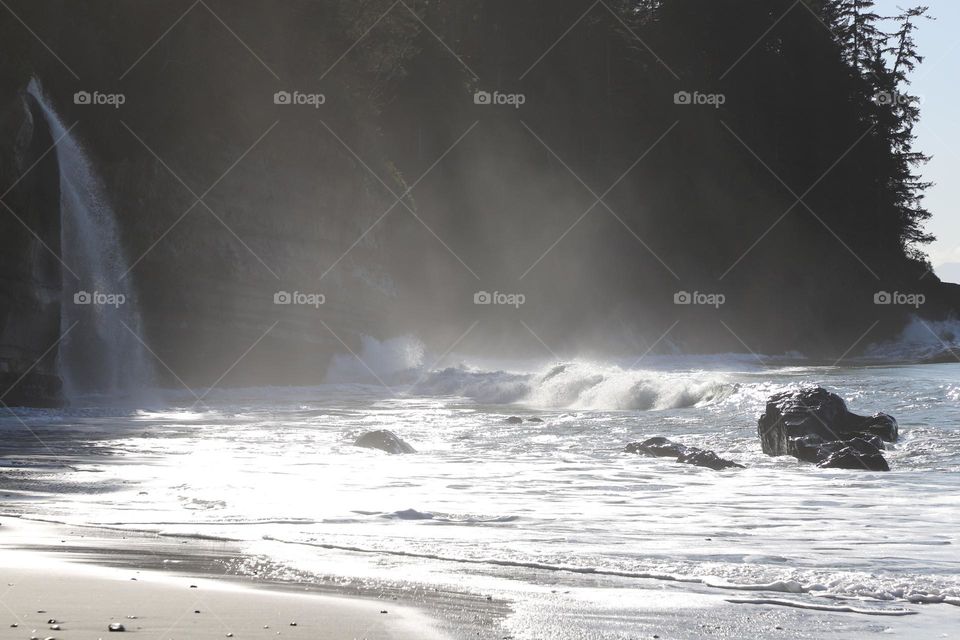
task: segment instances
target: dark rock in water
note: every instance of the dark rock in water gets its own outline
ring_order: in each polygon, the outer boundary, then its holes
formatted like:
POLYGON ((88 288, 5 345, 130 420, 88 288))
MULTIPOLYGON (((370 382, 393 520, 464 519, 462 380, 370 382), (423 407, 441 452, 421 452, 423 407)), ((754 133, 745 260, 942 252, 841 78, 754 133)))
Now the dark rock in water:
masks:
POLYGON ((687 447, 681 444, 675 443, 663 437, 653 437, 641 442, 629 443, 626 447, 625 452, 658 457, 678 457, 682 455, 687 451, 687 447))
POLYGON ((505 422, 509 424, 519 424, 523 422, 522 418, 521 418, 517 416, 512 416, 507 418, 505 422))
POLYGON ((384 517, 403 520, 429 520, 435 518, 432 513, 418 511, 414 509, 408 509, 399 511, 384 515, 384 517))
POLYGON ((879 413, 869 416, 861 416, 850 412, 841 398, 821 387, 814 387, 774 395, 768 399, 765 411, 758 420, 758 432, 763 452, 770 456, 790 455, 800 460, 816 463, 821 467, 875 470, 890 470, 880 451, 885 449, 883 441, 894 442, 898 437, 898 426, 896 420, 887 414, 879 413))
POLYGON ((687 452, 681 455, 677 459, 678 462, 719 470, 727 468, 744 468, 743 465, 721 458, 715 452, 696 448, 688 448, 687 452))
POLYGON ((890 471, 889 465, 883 456, 874 448, 873 452, 866 452, 855 446, 843 446, 830 452, 817 466, 821 468, 863 469, 873 471, 890 471))
POLYGON ((535 417, 531 418, 528 418, 528 422, 538 423, 542 423, 544 422, 541 418, 535 417))
POLYGON ((720 458, 714 452, 673 442, 663 437, 653 437, 641 442, 629 443, 625 448, 624 452, 656 457, 670 457, 675 458, 677 462, 719 470, 732 467, 743 468, 743 466, 731 461, 720 458))
POLYGON ((354 445, 359 447, 382 450, 390 454, 398 454, 415 453, 415 449, 392 432, 387 430, 374 430, 366 433, 362 435, 355 441, 354 445))

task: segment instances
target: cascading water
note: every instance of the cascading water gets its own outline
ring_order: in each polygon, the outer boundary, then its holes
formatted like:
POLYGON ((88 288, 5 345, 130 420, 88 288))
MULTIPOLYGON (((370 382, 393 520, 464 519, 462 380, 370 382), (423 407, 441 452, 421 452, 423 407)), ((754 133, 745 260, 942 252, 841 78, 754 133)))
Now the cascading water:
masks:
POLYGON ((104 188, 80 142, 67 128, 44 94, 38 80, 32 79, 26 92, 36 100, 57 143, 55 150, 59 169, 60 187, 61 258, 66 266, 63 270, 63 297, 61 307, 61 331, 70 331, 59 347, 59 368, 67 399, 87 394, 101 394, 113 398, 127 398, 138 395, 153 384, 152 362, 138 338, 142 333, 142 326, 131 276, 126 276, 127 264, 117 230, 115 217, 104 188))

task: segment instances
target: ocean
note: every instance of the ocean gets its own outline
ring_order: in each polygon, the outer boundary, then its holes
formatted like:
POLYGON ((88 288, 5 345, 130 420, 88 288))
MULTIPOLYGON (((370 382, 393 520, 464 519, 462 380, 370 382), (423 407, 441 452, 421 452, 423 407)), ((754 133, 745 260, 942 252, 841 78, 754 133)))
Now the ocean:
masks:
MULTIPOLYGON (((117 406, 89 397, 64 410, 19 410, 0 418, 0 449, 4 462, 4 512, 27 518, 159 534, 236 541, 244 555, 229 571, 269 580, 330 581, 405 589, 434 588, 486 595, 515 603, 505 625, 513 638, 562 637, 618 637, 634 596, 717 594, 748 609, 758 603, 876 616, 925 615, 926 609, 960 606, 960 368, 957 364, 824 366, 740 356, 649 356, 638 362, 573 361, 500 369, 461 364, 433 369, 395 367, 372 382, 335 381, 316 387, 159 392, 148 406, 117 406), (827 470, 786 457, 767 457, 760 449, 756 423, 767 397, 779 391, 817 383, 842 396, 854 413, 889 412, 900 422, 901 438, 885 452, 891 472, 827 470), (708 448, 747 467, 718 471, 624 453, 625 444, 653 436, 708 448), (387 428, 414 446, 416 453, 397 456, 352 446, 360 433, 387 428)), ((355 374, 344 360, 339 378, 355 374)))

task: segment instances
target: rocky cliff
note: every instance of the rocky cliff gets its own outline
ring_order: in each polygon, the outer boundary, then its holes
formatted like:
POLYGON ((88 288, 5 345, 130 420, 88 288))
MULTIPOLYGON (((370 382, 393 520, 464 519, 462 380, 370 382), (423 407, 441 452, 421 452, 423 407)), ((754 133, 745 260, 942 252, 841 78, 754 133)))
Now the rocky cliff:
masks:
MULTIPOLYGON (((720 83, 716 80, 742 52, 744 33, 763 33, 777 4, 745 1, 738 12, 694 0, 615 2, 584 15, 582 2, 467 1, 454 3, 327 0, 132 3, 119 0, 17 0, 9 5, 42 42, 7 12, 0 12, 0 34, 14 54, 0 65, 0 172, 9 186, 50 147, 50 136, 22 96, 30 77, 37 77, 90 156, 108 191, 144 320, 142 333, 165 385, 308 383, 322 379, 332 355, 360 351, 362 337, 415 333, 441 353, 479 320, 462 350, 542 355, 544 342, 554 353, 643 351, 652 345, 690 351, 804 352, 832 359, 845 353, 876 319, 868 342, 895 336, 913 312, 946 319, 956 310, 958 295, 931 276, 917 247, 895 229, 904 210, 890 203, 913 192, 882 177, 896 157, 882 131, 889 114, 852 96, 844 53, 808 12, 791 12, 780 24, 778 46, 760 46, 720 83), (925 308, 873 304, 880 290, 923 293, 925 308), (523 306, 475 305, 473 296, 482 291, 524 295, 523 306), (682 292, 724 296, 722 306, 674 304, 682 292), (685 104, 675 96, 694 90, 724 97, 724 104, 685 104), (285 292, 308 304, 276 304, 285 292), (817 185, 799 206, 793 192, 817 185), (679 35, 696 33, 699 50, 679 35)), ((54 149, 3 198, 23 221, 0 209, 0 367, 18 378, 60 335, 61 272, 54 149)), ((32 372, 55 373, 55 348, 32 372)))

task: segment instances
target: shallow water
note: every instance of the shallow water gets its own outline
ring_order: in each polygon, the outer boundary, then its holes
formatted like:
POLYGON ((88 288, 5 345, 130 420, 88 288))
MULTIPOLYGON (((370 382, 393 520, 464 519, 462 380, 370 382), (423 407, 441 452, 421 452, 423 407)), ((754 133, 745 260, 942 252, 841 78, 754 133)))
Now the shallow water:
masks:
POLYGON ((7 460, 3 493, 20 498, 4 508, 34 518, 242 541, 250 556, 234 569, 268 578, 307 579, 319 577, 397 585, 438 585, 508 597, 536 594, 541 605, 517 609, 516 637, 529 637, 559 611, 573 611, 597 624, 632 587, 722 594, 730 598, 894 615, 916 610, 915 602, 960 603, 960 425, 960 365, 843 368, 791 366, 765 367, 750 359, 649 359, 640 367, 582 362, 511 373, 462 368, 394 376, 381 385, 334 384, 313 388, 214 391, 200 404, 190 394, 169 394, 163 408, 122 409, 93 405, 61 411, 23 411, 0 418, 0 452, 7 460), (844 397, 853 412, 889 412, 900 421, 902 439, 887 452, 891 473, 823 469, 761 454, 755 420, 769 394, 803 384, 822 384, 844 397), (708 448, 747 467, 720 472, 622 453, 625 443, 656 435, 708 448), (418 449, 416 454, 392 456, 351 446, 357 435, 375 428, 390 428, 418 449), (543 418, 543 423, 506 424, 510 415, 543 418))

